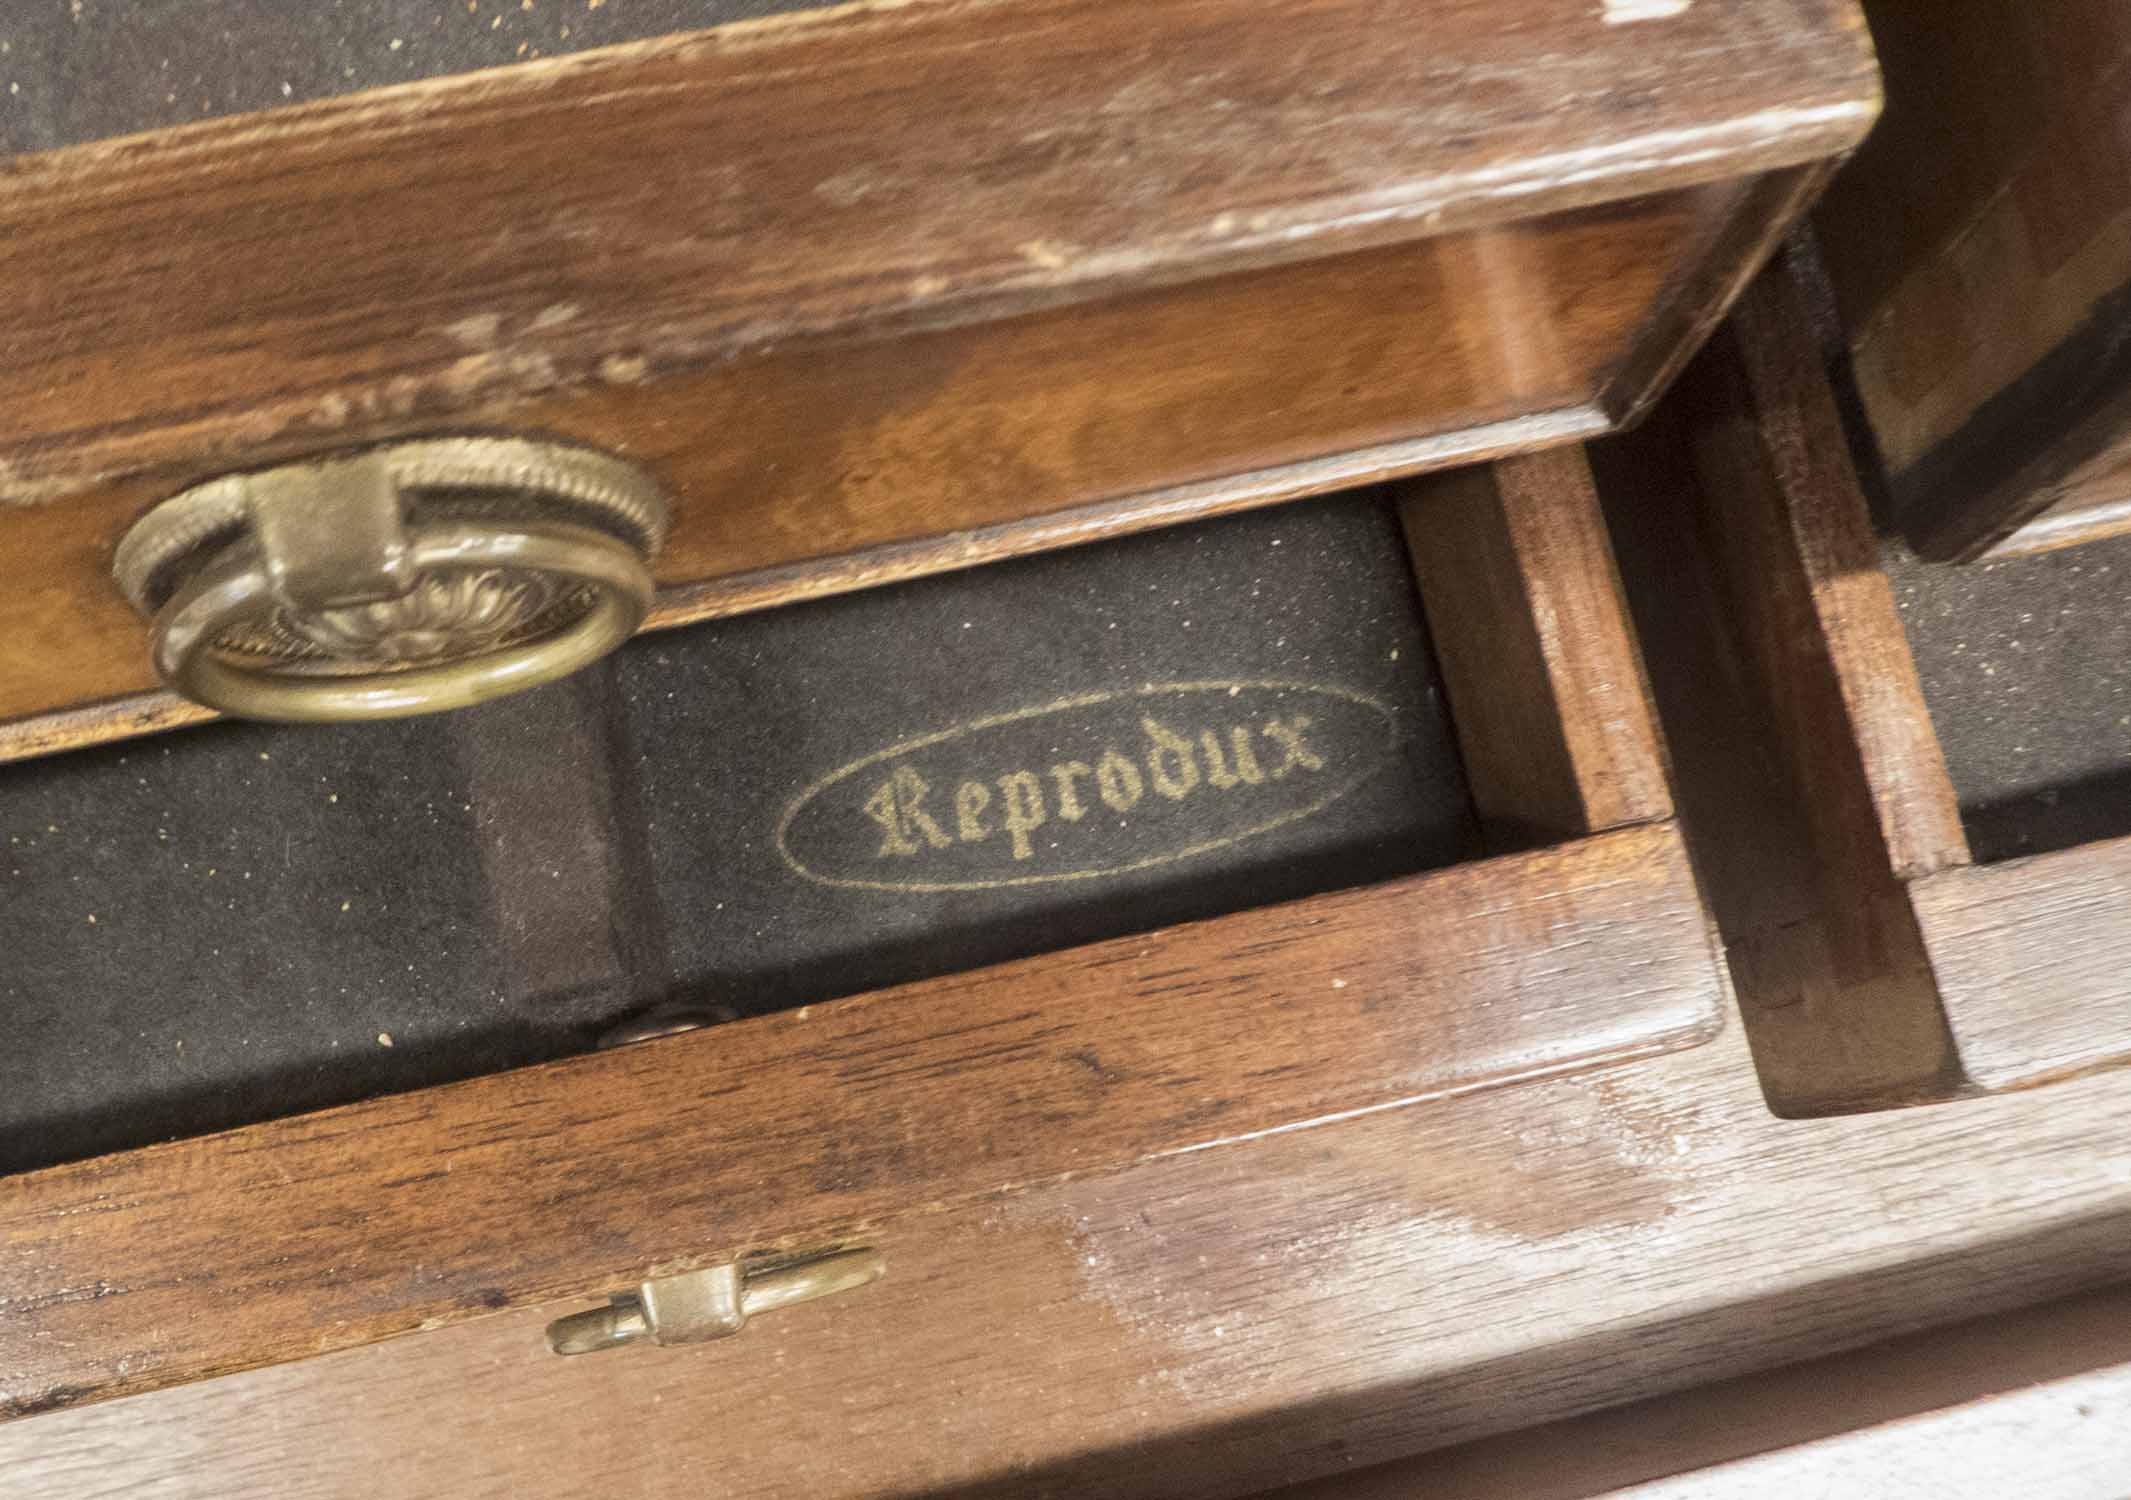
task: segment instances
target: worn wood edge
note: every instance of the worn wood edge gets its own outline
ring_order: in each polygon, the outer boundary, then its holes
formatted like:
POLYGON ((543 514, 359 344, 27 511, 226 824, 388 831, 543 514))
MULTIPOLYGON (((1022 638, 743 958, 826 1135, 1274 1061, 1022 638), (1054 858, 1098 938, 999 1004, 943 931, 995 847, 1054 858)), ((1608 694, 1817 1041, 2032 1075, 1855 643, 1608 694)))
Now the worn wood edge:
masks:
MULTIPOLYGON (((1647 426, 1599 450, 1609 513, 1675 757, 1682 815, 1740 999, 1745 1028, 1768 1107, 1784 1117, 1813 1118, 1936 1102, 1968 1091, 1906 886, 1897 875, 1836 674, 1828 633, 1861 623, 1830 614, 1816 581, 1852 568, 1881 579, 1876 549, 1863 537, 1840 569, 1814 569, 1801 553, 1794 510, 1815 503, 1813 476, 1782 472, 1765 428, 1793 415, 1758 398, 1743 366, 1745 331, 1736 324, 1718 337, 1647 426)), ((1901 635, 1844 636, 1852 675, 1869 679, 1880 653, 1914 670, 1901 635)), ((1864 617, 1895 630, 1890 600, 1864 617)), ((1766 293, 1759 282, 1741 303, 1742 316, 1766 293)), ((1930 732, 1919 700, 1911 728, 1930 732)))
MULTIPOLYGON (((167 691, 156 691, 45 714, 0 725, 0 764, 40 757, 213 721, 221 717, 217 712, 167 691)), ((144 625, 142 649, 147 649, 144 625)))
POLYGON ((1799 292, 1787 266, 1760 278, 1737 306, 1736 341, 1757 412, 1757 428, 1792 553, 1821 634, 1821 649, 1833 670, 1892 870, 1903 881, 1972 861, 1956 798, 1889 583, 1882 568, 1867 506, 1799 292), (1852 645, 1864 636, 1884 646, 1871 660, 1855 654, 1852 645))
MULTIPOLYGON (((1598 400, 1617 430, 1631 428, 1641 421, 1716 330, 1741 295, 1766 266, 1793 225, 1811 208, 1846 157, 1837 157, 1756 178, 1731 217, 1713 229, 1710 246, 1701 255, 1688 258, 1680 286, 1665 300, 1664 311, 1650 322, 1598 400)), ((1871 119, 1877 119, 1881 103, 1876 95, 1871 119)))
MULTIPOLYGON (((1872 1440, 1894 1427, 1947 1432, 2031 1392, 2131 1367, 2131 1289, 2117 1287, 1956 1324, 1374 1467, 1263 1493, 1267 1500, 1570 1500, 1659 1495, 1763 1500, 1791 1490, 1765 1488, 1752 1463, 1821 1444, 1849 1455, 1826 1470, 1827 1495, 1971 1493, 1955 1448, 1943 1470, 1918 1472, 1908 1450, 1899 1469, 1871 1467, 1872 1440)), ((2131 1435, 2104 1419, 2063 1430, 2101 1455, 2131 1453, 2131 1435)), ((2053 1500, 2058 1492, 2045 1488, 2029 1500, 2053 1500)), ((2014 1434, 1999 1433, 1998 1446, 2014 1445, 2014 1434)))
POLYGON ((1590 829, 1670 817, 1673 811, 1666 754, 1641 653, 1587 459, 1579 447, 1531 455, 1497 465, 1505 516, 1518 551, 1549 677, 1554 684, 1567 747, 1590 829))
POLYGON ((2052 508, 1974 555, 1974 560, 1987 562, 2040 553, 2131 534, 2131 496, 2060 513, 2052 508))
POLYGON ((1581 448, 1564 448, 1414 481, 1401 488, 1399 512, 1481 822, 1493 848, 1526 847, 1609 827, 1672 815, 1663 743, 1590 470, 1581 448))
MULTIPOLYGON (((1591 142, 1447 168, 1417 161, 1408 180, 1311 202, 1173 226, 1125 245, 1084 247, 1072 257, 1018 254, 956 265, 954 276, 872 277, 853 303, 809 311, 787 296, 759 316, 664 316, 653 332, 588 316, 568 335, 528 332, 495 382, 443 379, 443 354, 395 362, 394 385, 439 420, 476 408, 505 413, 540 395, 593 383, 607 360, 620 359, 645 380, 749 353, 949 327, 1088 300, 1122 289, 1158 287, 1717 181, 1749 171, 1797 167, 1852 149, 1877 113, 1877 84, 1862 26, 1836 23, 1818 43, 1846 66, 1797 80, 1807 101, 1785 107, 1747 98, 1726 118, 1686 125, 1661 114, 1622 135, 1620 116, 1589 105, 1591 142)), ((393 133, 448 126, 455 107, 495 111, 518 90, 534 96, 612 77, 618 94, 627 69, 653 59, 686 63, 817 45, 886 47, 947 17, 1020 17, 1027 0, 925 0, 901 4, 862 4, 441 80, 18 159, 0 174, 0 218, 10 200, 71 195, 87 213, 98 197, 124 199, 133 171, 167 191, 169 180, 219 156, 306 150, 352 131, 393 133)), ((59 431, 24 440, 0 456, 0 502, 46 503, 156 466, 146 455, 94 457, 92 437, 59 431)), ((265 434, 301 428, 334 393, 309 392, 286 411, 249 403, 245 430, 265 434)), ((336 399, 363 410, 381 393, 354 381, 336 399)), ((1069 25, 1088 10, 1087 0, 1042 0, 1069 25)), ((196 422, 195 444, 227 416, 228 401, 196 422)), ((1146 14, 1174 13, 1207 0, 1159 0, 1146 14)), ((1022 245, 1049 243, 1034 219, 1022 245)))
MULTIPOLYGON (((662 589, 642 630, 668 629, 918 579, 1016 557, 1113 539, 1183 522, 1295 500, 1457 465, 1474 464, 1550 445, 1572 443, 1608 431, 1608 421, 1596 407, 1567 408, 1153 491, 1045 516, 662 589)), ((218 713, 163 690, 0 723, 0 765, 215 720, 218 713)), ((141 650, 147 652, 147 629, 143 624, 141 650)))
MULTIPOLYGON (((1723 1033, 1725 988, 1677 827, 1666 821, 1371 887, 1189 925, 671 1039, 17 1176, 0 1206, 0 1419, 24 1416, 363 1344, 703 1264, 826 1242, 975 1201, 1410 1106, 1683 1050, 1723 1033), (1296 1085, 1290 1068, 1246 1071, 1225 1099, 1210 1078, 1187 1074, 1218 1106, 1190 1113, 1189 1139, 1151 1139, 1129 1101, 1101 1160, 1076 1159, 1109 1091, 1074 1114, 1074 1084, 1130 1082, 1085 1059, 1114 1044, 1102 981, 1123 969, 1230 986, 1216 1004, 1293 1005, 1271 992, 1307 966, 1290 961, 1262 970, 1270 925, 1305 931, 1305 953, 1338 945, 1341 915, 1391 901, 1409 913, 1432 964, 1510 909, 1501 893, 1533 890, 1542 905, 1610 903, 1627 915, 1603 945, 1668 997, 1640 1027, 1613 1014, 1606 1037, 1567 1056, 1510 1050, 1485 1069, 1356 1081, 1356 1046, 1330 1043, 1322 1014, 1300 1045, 1326 1044, 1317 1082, 1296 1085), (1042 1035, 1063 1050, 1082 1031, 1091 1045, 1041 1091, 994 1084, 980 1113, 984 1162, 957 1146, 977 1122, 931 1121, 889 1109, 879 1123, 936 1152, 959 1181, 925 1175, 877 1184, 862 1161, 833 1154, 828 1185, 803 1181, 804 1162, 778 1163, 776 1123, 742 1101, 729 1106, 746 1153, 673 1127, 696 1123, 705 1062, 733 1096, 780 1066, 795 1082, 848 1035, 863 1055, 907 1062, 935 1022, 966 1035, 978 1000, 1047 982, 1069 1008, 1042 1035), (526 1126, 550 1096, 568 1095, 631 1132, 601 1161, 580 1127, 558 1183, 552 1126, 526 1126), (1247 968, 1223 980, 1215 963, 1173 968, 1172 949, 1224 944, 1247 968), (771 1214, 711 1180, 722 1169, 782 1205, 771 1214), (497 1152, 487 1169, 452 1173, 455 1158, 497 1152), (1025 1130, 1002 1119, 1000 1099, 1031 1113, 1025 1130), (1635 887, 1655 881, 1669 899, 1650 904, 1635 887), (358 1222, 366 1255, 341 1235, 358 1222), (255 1279, 221 1287, 250 1262, 255 1279), (261 1222, 266 1206, 297 1221, 261 1222)), ((1584 970, 1604 955, 1591 929, 1565 913, 1542 923, 1547 942, 1516 963, 1489 966, 1527 1003, 1522 976, 1549 948, 1584 970)), ((837 1134, 836 1093, 815 1091, 801 1109, 807 1141, 837 1134)), ((1382 1044, 1365 985, 1356 985, 1349 1022, 1382 1044)), ((1184 1036, 1210 1016, 1162 1023, 1184 1036)), ((1359 961, 1393 962, 1375 945, 1359 961)), ((1011 1047, 986 1065, 1008 1067, 1011 1047)))
MULTIPOLYGON (((647 61, 703 59, 808 46, 830 33, 857 32, 871 42, 930 25, 937 17, 1014 11, 1028 0, 846 0, 836 4, 756 17, 474 71, 369 88, 348 94, 206 119, 0 159, 0 212, 11 193, 38 194, 62 185, 79 192, 79 178, 98 167, 152 162, 158 171, 182 168, 188 157, 339 135, 355 130, 409 132, 461 100, 486 101, 521 92, 537 94, 583 78, 622 77, 647 61)), ((1763 109, 1687 132, 1702 144, 1689 163, 1717 162, 1692 181, 1720 179, 1732 157, 1774 166, 1793 165, 1856 147, 1882 109, 1879 77, 1863 20, 1850 8, 1857 45, 1853 86, 1844 98, 1791 109, 1763 109)), ((1540 166, 1475 173, 1498 198, 1515 199, 1546 187, 1571 189, 1557 161, 1540 166)), ((1679 132, 1668 132, 1670 149, 1629 137, 1583 163, 1587 173, 1654 156, 1666 161, 1680 154, 1679 132)), ((1587 151, 1573 146, 1560 154, 1582 160, 1587 151)), ((1187 0, 1145 0, 1150 5, 1178 6, 1187 0)))
POLYGON ((1996 1091, 2035 1087, 2131 1063, 2131 835, 2013 860, 1949 870, 1912 882, 1909 891, 1966 1075, 1980 1089, 1996 1091))

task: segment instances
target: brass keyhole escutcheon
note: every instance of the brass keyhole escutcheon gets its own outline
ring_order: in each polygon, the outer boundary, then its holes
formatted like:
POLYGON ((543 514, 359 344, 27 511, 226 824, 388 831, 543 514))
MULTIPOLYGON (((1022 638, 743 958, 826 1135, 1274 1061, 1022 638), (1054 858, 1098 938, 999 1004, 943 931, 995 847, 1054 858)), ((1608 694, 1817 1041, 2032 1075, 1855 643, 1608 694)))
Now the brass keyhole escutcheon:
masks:
POLYGON ((585 449, 515 438, 429 438, 220 478, 182 492, 143 516, 120 541, 113 572, 124 595, 152 622, 150 652, 158 674, 174 691, 214 709, 252 718, 321 721, 383 719, 463 707, 554 680, 602 656, 633 634, 651 606, 650 564, 664 539, 668 506, 654 482, 623 460, 585 449))

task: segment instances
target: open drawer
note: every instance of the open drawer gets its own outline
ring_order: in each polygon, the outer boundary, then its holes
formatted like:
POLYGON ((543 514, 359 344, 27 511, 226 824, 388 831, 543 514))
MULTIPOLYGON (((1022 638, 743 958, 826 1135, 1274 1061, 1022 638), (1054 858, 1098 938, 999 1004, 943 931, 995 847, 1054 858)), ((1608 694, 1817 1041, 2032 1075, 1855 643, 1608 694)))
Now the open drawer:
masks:
MULTIPOLYGON (((1794 253, 1752 287, 1679 396, 1649 427, 1606 452, 1602 467, 1625 492, 1611 511, 1645 631, 1669 643, 1653 656, 1680 767, 1687 813, 1770 1100, 1784 1112, 1860 1109, 2037 1085, 2131 1060, 2131 798, 2131 720, 2098 709, 2123 695, 2123 661, 2051 650, 2051 640, 2084 631, 2118 639, 2131 597, 2101 556, 2084 585, 2085 617, 2062 602, 2004 605, 2023 584, 2017 571, 1969 579, 1924 571, 1893 549, 1910 612, 1898 607, 1807 311, 1794 253), (1962 725, 1978 725, 1986 751, 2054 751, 2059 764, 2086 763, 2018 808, 1993 809, 1957 792, 1940 731, 1978 738, 1962 725), (1971 692, 1999 674, 2035 674, 1973 710, 1961 701, 1959 662, 1973 644, 1971 692), (1939 666, 1937 700, 1927 705, 1911 641, 1939 666), (2053 693, 2079 708, 2038 723, 2053 693), (1966 609, 1943 590, 1966 590, 1966 609)), ((2076 568, 2071 553, 1998 568, 2076 568)))
MULTIPOLYGON (((795 784, 759 805, 793 891, 859 868, 976 870, 928 895, 945 937, 899 936, 885 970, 860 955, 807 971, 772 1012, 680 1035, 32 1170, 8 1180, 0 1227, 0 1394, 18 1415, 314 1354, 551 1299, 598 1295, 657 1273, 858 1245, 898 1223, 1064 1181, 1125 1173, 1411 1104, 1688 1048, 1719 1030, 1722 979, 1671 809, 1661 752, 1584 460, 1574 449, 1414 481, 1392 501, 1340 500, 1116 544, 1159 556, 1163 595, 1211 603, 1193 628, 1306 653, 1321 678, 1149 683, 1137 671, 1111 692, 1070 696, 930 657, 954 726, 1025 737, 905 732, 879 755, 780 756, 795 784), (1145 931, 1180 914, 1175 891, 1130 880, 1257 839, 1273 842, 1217 914, 1145 931), (1456 806, 1414 804, 1395 784, 1443 736, 1429 637, 1457 739, 1456 806), (1310 819, 1278 814, 1284 808, 1381 807, 1395 836, 1308 847, 1310 819), (1373 525, 1400 569, 1407 543, 1428 630, 1383 610, 1384 567, 1357 561, 1373 525), (987 901, 1034 870, 1073 876, 1035 919, 1003 924, 987 901), (1264 560, 1260 585, 1233 591, 1211 561, 1236 526, 1264 560), (1174 854, 1092 864, 1071 842, 1103 827, 1174 854), (852 842, 802 826, 827 789, 846 788, 852 842), (1335 525, 1298 594, 1273 549, 1301 552, 1317 524, 1335 525), (1339 757, 1359 745, 1371 757, 1336 804, 1305 788, 1342 786, 1339 757), (1115 876, 1131 896, 1091 920, 1079 896, 1115 876), (836 1000, 903 972, 931 976, 836 1000)), ((411 830, 429 854, 404 868, 409 900, 373 937, 405 931, 408 973, 453 942, 449 912, 420 894, 452 852, 455 808, 368 785, 379 804, 321 844, 301 819, 215 877, 236 904, 291 886, 317 898, 278 956, 353 918, 307 870, 345 839, 385 844, 411 830)), ((951 584, 968 620, 1004 634, 1025 579, 1076 600, 1082 632, 1057 631, 1053 679, 1103 661, 1112 612, 1099 548, 805 609, 852 610, 885 658, 913 650, 951 584)), ((519 795, 518 844, 498 860, 508 952, 553 966, 597 944, 547 941, 600 923, 539 893, 571 856, 573 794, 553 782, 519 795)), ((149 789, 205 735, 233 778, 356 731, 217 728, 82 754, 149 789)), ((213 954, 190 950, 263 1025, 346 1020, 327 973, 297 995, 275 953, 213 954)), ((754 836, 710 783, 685 782, 672 805, 706 815, 652 820, 653 851, 739 867, 754 836)), ((639 710, 685 712, 691 636, 639 641, 619 661, 639 710)), ((124 987, 106 970, 75 1016, 82 1027, 150 1025, 158 968, 145 955, 124 987)), ((648 783, 705 759, 712 729, 666 720, 631 764, 648 783)), ((64 896, 128 877, 126 855, 105 865, 45 866, 64 896)), ((10 834, 13 884, 66 824, 10 834)), ((748 1008, 764 986, 699 982, 678 996, 748 1008)), ((314 818, 337 816, 347 793, 300 763, 314 818)), ((77 756, 13 768, 14 786, 60 787, 77 756)), ((536 735, 498 705, 457 719, 495 737, 536 735)), ((69 914, 67 942, 123 936, 108 907, 94 924, 69 914)), ((12 944, 47 940, 20 901, 4 911, 12 944)), ((1154 649, 1176 656, 1186 617, 1160 608, 1154 649)), ((793 718, 833 719, 846 706, 827 690, 793 718)), ((363 1036, 371 1058, 411 1053, 411 1039, 363 1036)), ((203 846, 157 855, 144 827, 141 861, 198 862, 203 846)))
POLYGON ((156 690, 141 623, 108 576, 118 539, 154 503, 211 476, 411 435, 507 433, 589 444, 647 468, 675 500, 653 624, 714 616, 1580 438, 1633 418, 1662 386, 1878 109, 1871 48, 1850 0, 1740 0, 1720 7, 1532 0, 1513 6, 1233 0, 841 5, 15 159, 0 186, 9 318, 0 333, 0 641, 0 757, 14 758, 200 718, 203 711, 156 690))

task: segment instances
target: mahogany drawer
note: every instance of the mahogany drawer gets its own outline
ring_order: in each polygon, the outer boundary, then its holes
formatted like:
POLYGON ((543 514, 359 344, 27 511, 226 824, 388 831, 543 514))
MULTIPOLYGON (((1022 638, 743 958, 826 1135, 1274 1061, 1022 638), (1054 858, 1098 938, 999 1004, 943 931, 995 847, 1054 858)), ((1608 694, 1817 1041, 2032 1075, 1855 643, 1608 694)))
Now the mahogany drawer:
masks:
MULTIPOLYGON (((2119 1281, 2131 1274, 2131 1202, 2120 1167, 2131 1104, 2119 1073, 1943 1108, 1798 1121, 1770 1116, 1740 1026, 1706 1045, 1592 1072, 1449 1096, 896 1217, 865 1230, 889 1268, 877 1285, 763 1319, 729 1341, 560 1361, 542 1347, 545 1320, 588 1305, 577 1295, 335 1353, 0 1425, 0 1471, 32 1495, 104 1486, 169 1497, 525 1496, 787 1496, 1091 1494, 1216 1500, 1401 1459, 1390 1493, 1545 1493, 1594 1466, 1619 1478, 1688 1434, 1694 1456, 1733 1457, 1782 1434, 1794 1411, 1757 1383, 1538 1433, 1530 1427, 2119 1281)), ((1835 1368, 1772 1384, 1813 1394, 1805 1420, 1845 1422, 1897 1410, 1835 1368)), ((2091 1313, 2047 1330, 2050 1360, 2109 1325, 2091 1313)), ((228 1305, 214 1285, 194 1280, 180 1327, 228 1305)), ((716 1032, 649 1051, 715 1051, 716 1032)))
MULTIPOLYGON (((1586 467, 1574 448, 1412 482, 1398 501, 1464 767, 1478 843, 1464 863, 1371 884, 1360 861, 1318 872, 1320 895, 1140 933, 1162 907, 1137 895, 1105 941, 1034 956, 841 1000, 832 969, 809 1004, 661 1040, 32 1171, 7 1182, 0 1222, 0 1392, 19 1415, 326 1352, 560 1297, 595 1295, 657 1271, 895 1239, 929 1218, 1005 1206, 1042 1187, 1126 1177, 1177 1161, 1221 1161, 1307 1127, 1695 1046, 1720 1028, 1721 979, 1671 808, 1661 754, 1586 467)), ((986 802, 963 788, 940 802, 937 840, 903 803, 845 809, 869 834, 860 856, 958 858, 974 838, 1009 878, 1043 863, 1015 840, 1010 787, 986 802)), ((1240 745, 1218 769, 1192 746, 1200 803, 1250 837, 1272 823, 1240 810, 1289 767, 1267 738, 1249 786, 1240 745)), ((193 955, 269 1011, 351 1003, 228 956, 193 955)), ((1151 812, 1182 796, 1181 731, 1141 723, 1152 758, 1131 776, 1151 812)), ((341 837, 412 823, 441 855, 450 811, 387 800, 341 837)), ((1342 685, 1283 686, 1290 728, 1334 719, 1342 685)), ((1176 687, 1126 683, 1127 706, 1141 719, 1186 724, 1176 687)), ((1107 753, 1074 786, 1117 809, 1107 753)), ((1231 683, 1206 697, 1245 716, 1280 716, 1231 683)), ((937 736, 868 762, 894 782, 937 736)), ((712 821, 683 838, 737 851, 743 831, 712 821)), ((125 936, 109 907, 69 941, 125 936)), ((691 755, 690 738, 674 733, 647 750, 668 762, 691 755)), ((986 1330, 956 1314, 952 1335, 981 1342, 986 1330)), ((1073 815, 1043 783, 1058 829, 1073 815)), ((552 792, 533 821, 567 815, 552 792)), ((266 881, 303 879, 269 858, 266 881)), ((1271 598, 1244 611, 1292 610, 1294 601, 1271 598)), ((34 851, 9 850, 18 878, 34 851)), ((895 649, 894 614, 876 637, 895 649)), ((123 996, 97 1002, 123 1020, 123 996)))
MULTIPOLYGON (((34 1491, 95 1479, 175 1495, 591 1495, 955 1493, 1221 1497, 1322 1477, 2085 1288, 2131 1274, 2119 1142, 2131 1113, 2119 1073, 1949 1109, 1793 1122, 1771 1116, 1744 1028, 1690 1046, 1730 1004, 1713 954, 1675 946, 1698 925, 1600 532, 1571 454, 1416 482, 1406 503, 1423 575, 1492 605, 1429 613, 1483 834, 1527 850, 1407 880, 495 1077, 34 1174, 7 1184, 0 1370, 41 1414, 0 1427, 0 1467, 34 1491), (715 1344, 555 1360, 541 1329, 656 1264, 863 1242, 887 1259, 878 1285, 779 1314, 715 1344), (1508 1042, 1518 1071, 1476 1072, 1508 1042), (1634 980, 1606 982, 1625 950, 1634 980)), ((1405 1470, 1444 1485, 1536 1452, 1522 1435, 1405 1470)), ((1665 631, 1653 661, 1662 687, 1704 667, 1665 631)), ((1627 509, 1667 534, 1667 493, 1652 484, 1627 509)), ((1694 612, 1691 574, 1651 597, 1694 612)), ((1694 722, 1681 767, 1704 798, 1694 722)), ((1638 1434, 1633 1413, 1577 1432, 1638 1434)), ((1705 838, 1704 873, 1731 874, 1705 838)), ((1622 528, 1632 563, 1648 533, 1622 528)))
POLYGON ((14 757, 187 721, 200 712, 156 691, 140 624, 107 575, 115 542, 148 506, 204 476, 406 435, 496 431, 581 440, 647 466, 676 502, 654 625, 733 612, 1592 435, 1638 414, 1877 111, 1871 46, 1849 0, 1751 0, 1719 5, 1257 3, 1253 0, 1020 0, 824 8, 18 158, 0 184, 1 274, 13 310, 0 339, 0 543, 13 582, 0 603, 0 755, 14 757))

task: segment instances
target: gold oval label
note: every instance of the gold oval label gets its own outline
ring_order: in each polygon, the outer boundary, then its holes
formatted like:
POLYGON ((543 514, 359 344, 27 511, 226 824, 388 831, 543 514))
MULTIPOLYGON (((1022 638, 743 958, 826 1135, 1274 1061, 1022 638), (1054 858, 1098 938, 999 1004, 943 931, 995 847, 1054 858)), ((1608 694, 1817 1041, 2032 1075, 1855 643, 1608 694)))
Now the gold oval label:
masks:
POLYGON ((1397 745, 1394 710, 1375 698, 1341 687, 1282 681, 1208 681, 1160 684, 1089 694, 978 719, 882 749, 838 768, 808 787, 787 808, 776 831, 779 852, 795 873, 822 885, 883 891, 950 892, 1093 880, 1188 859, 1288 826, 1327 809, 1384 765, 1397 745))

